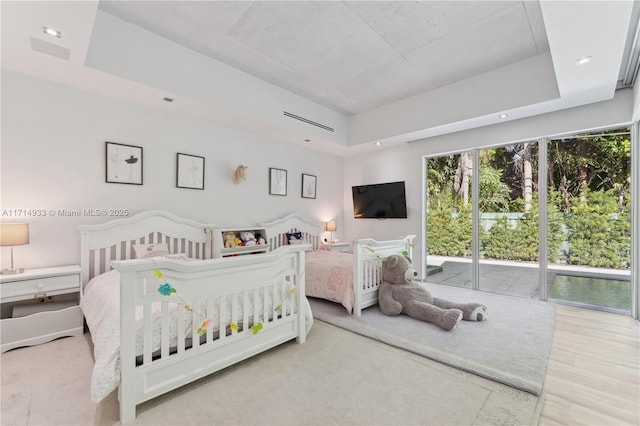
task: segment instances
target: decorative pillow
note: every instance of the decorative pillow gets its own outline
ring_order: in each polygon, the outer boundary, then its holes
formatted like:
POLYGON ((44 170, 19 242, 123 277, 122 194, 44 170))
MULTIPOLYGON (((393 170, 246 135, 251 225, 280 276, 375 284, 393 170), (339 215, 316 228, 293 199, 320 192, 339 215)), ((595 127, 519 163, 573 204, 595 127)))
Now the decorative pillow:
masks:
POLYGON ((179 253, 174 254, 170 254, 164 255, 161 257, 175 260, 186 260, 188 259, 186 254, 184 253, 179 253))
POLYGON ((137 244, 133 246, 135 254, 136 259, 150 258, 152 257, 165 256, 169 255, 168 244, 137 244))
POLYGON ((288 244, 301 244, 305 242, 303 241, 302 240, 302 233, 300 232, 296 232, 292 233, 286 233, 288 244))

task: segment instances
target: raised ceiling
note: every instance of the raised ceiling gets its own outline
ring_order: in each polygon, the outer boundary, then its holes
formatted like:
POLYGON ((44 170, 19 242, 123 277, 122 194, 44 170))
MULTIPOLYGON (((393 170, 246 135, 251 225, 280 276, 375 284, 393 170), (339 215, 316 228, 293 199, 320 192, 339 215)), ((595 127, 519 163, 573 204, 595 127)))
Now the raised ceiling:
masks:
POLYGON ((290 2, 182 1, 2 1, 2 68, 108 96, 179 113, 194 114, 296 143, 311 139, 315 148, 346 156, 360 151, 376 142, 397 143, 501 122, 503 113, 511 120, 611 99, 637 33, 637 2, 623 1, 391 1, 357 2, 311 1, 290 2), (335 131, 314 127, 283 116, 284 110, 327 126, 335 131), (44 24, 61 30, 62 38, 51 38, 41 32, 44 24), (592 62, 578 67, 576 60, 590 55, 592 62), (171 104, 161 101, 165 96, 177 99, 171 104))
POLYGON ((549 51, 549 47, 539 3, 528 1, 320 2, 249 2, 101 1, 98 8, 128 22, 345 114, 354 114, 456 82, 549 51))

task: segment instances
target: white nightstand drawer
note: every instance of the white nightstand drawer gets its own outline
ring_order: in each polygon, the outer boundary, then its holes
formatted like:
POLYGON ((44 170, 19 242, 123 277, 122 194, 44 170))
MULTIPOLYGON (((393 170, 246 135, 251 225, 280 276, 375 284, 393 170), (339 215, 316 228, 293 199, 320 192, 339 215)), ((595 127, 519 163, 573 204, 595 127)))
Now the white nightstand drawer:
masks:
POLYGON ((21 281, 8 282, 0 284, 0 292, 2 302, 6 302, 24 299, 26 295, 29 298, 35 298, 48 296, 57 294, 66 293, 73 289, 79 289, 80 285, 80 276, 77 274, 64 275, 42 278, 29 279, 21 281))

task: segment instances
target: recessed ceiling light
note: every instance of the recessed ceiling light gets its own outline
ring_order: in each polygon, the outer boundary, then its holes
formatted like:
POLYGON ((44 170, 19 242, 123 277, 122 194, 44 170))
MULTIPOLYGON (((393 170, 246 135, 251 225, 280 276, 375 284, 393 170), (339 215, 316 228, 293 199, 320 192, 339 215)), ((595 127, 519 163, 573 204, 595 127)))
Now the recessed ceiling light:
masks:
POLYGON ((48 35, 54 37, 61 38, 61 32, 55 29, 47 27, 48 26, 43 26, 43 32, 48 35))
POLYGON ((173 98, 165 97, 162 99, 167 102, 173 102, 174 100, 173 98))
POLYGON ((311 140, 309 139, 304 139, 304 142, 311 142, 311 140))
POLYGON ((576 65, 583 65, 591 62, 592 58, 591 56, 589 56, 576 60, 576 65))
POLYGON ((381 142, 377 141, 379 142, 375 142, 376 147, 377 146, 381 146, 381 142))
POLYGON ((499 117, 501 119, 507 118, 508 116, 508 114, 504 113, 502 114, 500 114, 499 117))

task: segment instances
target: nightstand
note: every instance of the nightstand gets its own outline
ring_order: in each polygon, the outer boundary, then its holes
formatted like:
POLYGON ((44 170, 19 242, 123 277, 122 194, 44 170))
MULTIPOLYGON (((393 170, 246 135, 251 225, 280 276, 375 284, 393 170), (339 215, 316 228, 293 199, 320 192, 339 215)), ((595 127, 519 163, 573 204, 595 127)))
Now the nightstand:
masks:
POLYGON ((350 252, 350 243, 342 242, 336 242, 334 243, 324 243, 323 242, 322 247, 330 250, 335 252, 348 253, 350 252))
POLYGON ((78 336, 84 333, 82 312, 79 303, 81 279, 81 266, 64 266, 58 267, 27 270, 23 273, 10 275, 0 275, 0 299, 1 307, 0 334, 0 352, 24 346, 30 346, 47 342, 64 336, 78 336))

